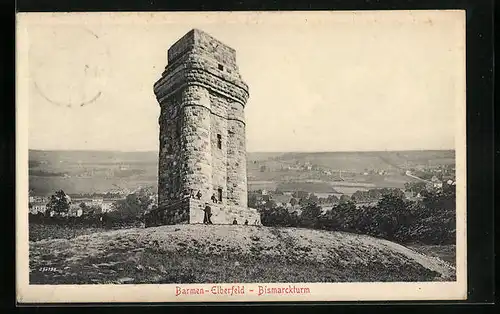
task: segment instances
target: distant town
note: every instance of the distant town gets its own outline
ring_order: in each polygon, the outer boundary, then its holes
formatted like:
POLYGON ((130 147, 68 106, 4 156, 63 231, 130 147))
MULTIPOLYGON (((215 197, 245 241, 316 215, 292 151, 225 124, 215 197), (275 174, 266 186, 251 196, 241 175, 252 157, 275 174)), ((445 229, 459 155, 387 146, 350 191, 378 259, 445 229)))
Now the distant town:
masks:
MULTIPOLYGON (((366 168, 357 172, 349 169, 339 170, 309 162, 295 161, 288 164, 281 162, 275 162, 281 157, 275 157, 260 161, 254 160, 249 162, 249 184, 248 203, 250 208, 267 208, 282 207, 287 209, 290 213, 295 212, 299 214, 302 206, 307 202, 313 202, 319 204, 324 212, 340 202, 351 201, 358 206, 372 205, 377 203, 383 194, 390 191, 399 193, 408 200, 420 200, 422 191, 439 191, 445 186, 455 185, 455 164, 419 165, 407 168, 399 166, 392 169, 370 169, 366 168), (376 182, 386 182, 395 177, 405 181, 391 186, 385 186, 376 182), (269 180, 261 180, 268 176, 269 180)), ((146 191, 150 200, 149 209, 157 204, 157 194, 155 184, 140 186, 134 189, 122 188, 116 185, 108 191, 96 193, 67 193, 70 203, 70 207, 66 215, 77 217, 82 216, 87 208, 91 208, 95 211, 101 213, 108 213, 116 210, 119 202, 139 191, 146 191)), ((46 213, 50 195, 56 192, 48 193, 38 193, 30 189, 29 202, 29 213, 34 214, 55 214, 46 213)), ((64 174, 66 180, 72 176, 64 174)), ((119 166, 125 170, 130 171, 127 167, 119 166)))

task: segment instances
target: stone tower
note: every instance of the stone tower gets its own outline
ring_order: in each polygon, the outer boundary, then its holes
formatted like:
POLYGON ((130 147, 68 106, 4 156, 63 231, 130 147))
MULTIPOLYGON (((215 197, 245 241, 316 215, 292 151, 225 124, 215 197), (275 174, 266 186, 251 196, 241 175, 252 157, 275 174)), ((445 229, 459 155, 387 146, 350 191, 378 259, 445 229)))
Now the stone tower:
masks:
POLYGON ((247 186, 245 128, 244 109, 249 95, 247 86, 242 80, 236 62, 236 51, 201 30, 192 29, 168 49, 168 63, 161 77, 154 85, 154 91, 161 108, 160 115, 158 197, 158 209, 164 224, 181 223, 201 223, 203 219, 205 201, 211 204, 214 223, 231 223, 235 217, 241 223, 245 220, 252 222, 258 219, 256 211, 247 207, 247 186), (201 193, 201 199, 189 196, 201 193), (211 199, 214 194, 217 204, 211 199))

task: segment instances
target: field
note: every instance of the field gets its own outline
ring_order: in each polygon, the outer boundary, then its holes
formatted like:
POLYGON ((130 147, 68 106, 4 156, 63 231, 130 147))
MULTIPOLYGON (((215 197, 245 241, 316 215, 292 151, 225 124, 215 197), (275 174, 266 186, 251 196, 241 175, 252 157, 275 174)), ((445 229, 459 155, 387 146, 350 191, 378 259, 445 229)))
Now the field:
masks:
POLYGON ((257 158, 253 157, 251 152, 248 155, 248 161, 251 162, 255 161, 260 162, 266 162, 266 165, 271 168, 281 167, 281 165, 289 165, 308 162, 316 165, 334 170, 340 170, 358 173, 362 172, 366 169, 393 170, 398 170, 403 168, 421 166, 419 165, 431 166, 453 164, 455 163, 455 156, 454 151, 381 151, 379 152, 313 152, 309 153, 305 152, 293 153, 257 153, 257 158))
POLYGON ((437 258, 427 256, 395 243, 366 236, 337 232, 292 228, 275 228, 256 226, 210 225, 176 225, 151 228, 139 228, 90 233, 70 238, 48 239, 30 242, 30 284, 47 284, 124 283, 128 284, 145 283, 202 283, 225 282, 333 282, 446 281, 455 280, 455 270, 453 266, 437 258))
MULTIPOLYGON (((288 189, 301 189, 311 192, 323 193, 334 192, 338 187, 345 190, 345 194, 352 194, 358 186, 361 191, 366 187, 374 188, 389 187, 402 188, 406 182, 415 180, 401 173, 408 167, 445 165, 454 164, 455 151, 407 151, 403 152, 336 152, 314 153, 247 153, 247 169, 249 190, 264 189, 273 190, 278 186, 288 189), (323 170, 288 170, 289 166, 303 165, 307 163, 314 165, 323 170), (387 171, 385 175, 371 174, 364 176, 363 172, 368 169, 387 171)), ((38 195, 48 195, 59 189, 63 189, 67 193, 102 193, 119 190, 133 190, 141 186, 149 186, 156 187, 158 169, 157 164, 158 152, 117 152, 95 151, 43 151, 29 150, 29 187, 38 195)))

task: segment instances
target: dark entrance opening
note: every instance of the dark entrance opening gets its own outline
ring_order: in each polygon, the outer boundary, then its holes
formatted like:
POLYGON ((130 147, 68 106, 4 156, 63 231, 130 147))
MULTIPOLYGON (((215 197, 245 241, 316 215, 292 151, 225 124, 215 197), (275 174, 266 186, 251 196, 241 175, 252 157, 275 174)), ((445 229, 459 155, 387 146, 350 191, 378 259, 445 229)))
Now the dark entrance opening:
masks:
POLYGON ((218 191, 218 199, 219 203, 222 202, 222 188, 219 188, 218 191))

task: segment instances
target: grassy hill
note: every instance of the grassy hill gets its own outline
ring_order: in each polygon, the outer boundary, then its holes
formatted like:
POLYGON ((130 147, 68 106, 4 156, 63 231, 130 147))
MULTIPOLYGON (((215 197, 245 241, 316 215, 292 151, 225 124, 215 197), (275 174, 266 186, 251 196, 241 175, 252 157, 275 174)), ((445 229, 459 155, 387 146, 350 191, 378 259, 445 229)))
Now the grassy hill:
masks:
MULTIPOLYGON (((310 163, 334 171, 346 171, 344 175, 348 180, 377 187, 401 187, 412 178, 400 175, 403 168, 424 165, 430 166, 454 164, 455 151, 406 151, 404 152, 340 152, 306 153, 262 153, 248 152, 247 157, 247 170, 250 189, 262 188, 271 189, 296 182, 303 182, 313 179, 328 182, 335 179, 331 176, 326 176, 310 171, 282 171, 290 165, 310 163), (366 176, 358 175, 366 169, 372 169, 392 171, 393 175, 387 176, 370 175, 366 176), (267 171, 261 171, 263 165, 267 171)), ((158 152, 119 152, 97 151, 48 151, 30 150, 29 155, 30 188, 37 194, 49 194, 60 188, 69 193, 81 193, 104 192, 119 189, 133 190, 140 186, 156 186, 158 169, 157 164, 158 152)), ((321 182, 315 182, 302 187, 313 192, 326 192, 335 190, 321 182)))
POLYGON ((455 268, 438 258, 427 256, 395 243, 366 236, 346 233, 292 228, 274 228, 258 226, 209 225, 174 225, 142 229, 128 229, 89 234, 70 239, 55 239, 30 242, 30 284, 130 283, 203 283, 226 282, 329 282, 446 281, 455 280, 455 268), (49 271, 40 271, 40 267, 50 267, 49 271))

